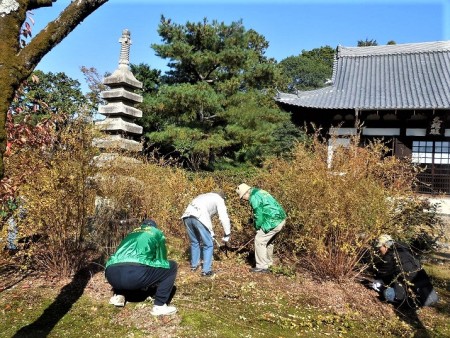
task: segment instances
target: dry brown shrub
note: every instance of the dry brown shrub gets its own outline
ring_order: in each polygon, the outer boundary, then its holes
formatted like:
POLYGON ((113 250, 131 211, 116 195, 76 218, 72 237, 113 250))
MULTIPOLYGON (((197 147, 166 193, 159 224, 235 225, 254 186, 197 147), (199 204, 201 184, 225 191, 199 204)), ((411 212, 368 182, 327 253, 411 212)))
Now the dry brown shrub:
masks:
POLYGON ((92 213, 95 191, 87 183, 90 177, 94 175, 95 169, 90 163, 95 151, 91 144, 93 134, 90 126, 82 118, 65 123, 58 132, 58 138, 53 147, 42 152, 31 148, 26 155, 26 163, 16 163, 16 169, 20 171, 21 165, 34 166, 36 170, 27 179, 26 183, 20 187, 20 196, 23 198, 27 216, 19 222, 19 235, 21 239, 21 253, 27 256, 36 267, 54 274, 67 275, 76 271, 84 264, 88 253, 83 245, 86 234, 87 216, 92 213))
MULTIPOLYGON (((226 201, 233 228, 233 236, 240 227, 241 208, 234 208, 239 202, 235 190, 237 183, 228 180, 222 175, 203 173, 192 173, 179 168, 167 166, 154 160, 148 161, 141 159, 136 162, 132 162, 118 158, 101 169, 98 181, 98 195, 110 203, 109 207, 104 208, 95 215, 95 242, 105 256, 110 255, 124 236, 144 218, 153 218, 165 233, 171 255, 184 255, 188 247, 188 239, 181 217, 190 201, 196 196, 203 193, 220 190, 224 191, 228 197, 226 201), (135 221, 129 222, 119 222, 126 219, 135 221)), ((217 218, 213 218, 218 239, 222 233, 222 228, 217 218)))
POLYGON ((391 157, 386 157, 387 148, 380 142, 375 142, 365 147, 359 147, 357 138, 346 148, 342 147, 335 149, 331 166, 327 162, 328 149, 327 144, 315 138, 311 145, 298 143, 293 152, 293 157, 289 160, 278 159, 267 163, 268 172, 259 177, 260 186, 273 194, 285 208, 288 214, 287 226, 278 239, 282 255, 287 259, 298 262, 314 272, 321 278, 331 278, 336 279, 352 277, 365 267, 359 265, 368 248, 382 231, 394 235, 404 232, 405 225, 397 222, 399 215, 404 215, 405 201, 414 201, 412 187, 415 177, 414 167, 410 163, 391 157))
MULTIPOLYGON (((36 167, 34 174, 20 190, 20 195, 25 198, 28 215, 25 221, 19 225, 20 237, 25 238, 40 235, 39 242, 23 245, 25 255, 39 267, 65 276, 75 271, 94 255, 101 255, 105 259, 112 253, 125 235, 145 217, 153 218, 166 235, 170 257, 174 259, 185 257, 189 245, 181 216, 189 202, 199 194, 221 189, 228 195, 226 202, 232 224, 232 245, 238 247, 251 242, 255 230, 246 222, 252 214, 248 202, 239 200, 235 188, 242 182, 265 189, 277 198, 289 214, 286 227, 277 240, 277 248, 283 259, 306 266, 322 278, 346 278, 354 275, 364 254, 374 238, 382 232, 388 232, 399 238, 411 237, 417 229, 434 225, 433 213, 424 214, 423 207, 413 195, 411 189, 415 175, 414 168, 408 163, 386 156, 386 149, 380 141, 363 148, 359 147, 356 139, 348 148, 339 148, 335 151, 331 168, 327 162, 327 145, 315 139, 309 144, 297 144, 290 159, 278 159, 268 162, 264 170, 237 172, 194 173, 153 160, 148 160, 124 154, 100 165, 93 160, 98 150, 92 147, 93 130, 80 119, 68 124, 60 130, 59 140, 51 151, 32 151, 22 154, 15 167, 18 172, 23 165, 36 167)), ((220 225, 215 219, 218 239, 221 234, 220 225)))

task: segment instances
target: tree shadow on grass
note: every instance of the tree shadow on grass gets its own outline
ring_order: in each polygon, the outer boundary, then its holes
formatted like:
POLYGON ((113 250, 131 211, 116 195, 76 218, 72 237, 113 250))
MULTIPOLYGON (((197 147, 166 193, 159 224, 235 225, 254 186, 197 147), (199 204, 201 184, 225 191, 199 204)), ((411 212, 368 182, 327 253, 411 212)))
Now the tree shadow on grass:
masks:
POLYGON ((429 338, 431 337, 427 329, 421 321, 417 314, 417 310, 416 309, 408 308, 404 307, 406 308, 400 308, 396 309, 396 313, 400 320, 401 320, 406 323, 413 328, 414 328, 415 332, 413 337, 416 338, 429 338))
POLYGON ((26 279, 29 274, 30 273, 23 273, 17 266, 10 264, 11 265, 7 265, 0 267, 0 274, 1 278, 0 283, 0 294, 4 291, 12 288, 25 279, 26 279))
POLYGON ((84 268, 78 271, 74 276, 71 282, 63 287, 54 302, 47 307, 41 316, 32 323, 20 329, 12 338, 27 338, 25 337, 40 338, 47 337, 59 321, 69 312, 73 305, 83 294, 84 290, 92 276, 102 270, 100 267, 94 269, 84 268))

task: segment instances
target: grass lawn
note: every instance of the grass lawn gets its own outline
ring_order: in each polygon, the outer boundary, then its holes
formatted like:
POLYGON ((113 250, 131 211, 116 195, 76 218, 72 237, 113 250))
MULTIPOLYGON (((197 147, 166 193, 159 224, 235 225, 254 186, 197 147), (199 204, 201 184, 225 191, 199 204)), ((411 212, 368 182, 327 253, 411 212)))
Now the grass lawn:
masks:
POLYGON ((179 309, 177 314, 165 317, 154 317, 150 315, 152 301, 128 302, 123 309, 107 304, 112 293, 101 269, 79 274, 68 280, 33 274, 24 278, 6 264, 0 269, 0 337, 235 337, 450 337, 450 263, 429 262, 425 267, 432 277, 441 299, 436 306, 417 310, 396 310, 390 305, 379 301, 375 292, 356 282, 343 283, 315 281, 299 271, 295 276, 276 274, 255 274, 248 271, 249 266, 236 256, 213 263, 218 275, 212 278, 206 278, 191 272, 187 261, 181 261, 176 283, 177 291, 172 303, 179 309))

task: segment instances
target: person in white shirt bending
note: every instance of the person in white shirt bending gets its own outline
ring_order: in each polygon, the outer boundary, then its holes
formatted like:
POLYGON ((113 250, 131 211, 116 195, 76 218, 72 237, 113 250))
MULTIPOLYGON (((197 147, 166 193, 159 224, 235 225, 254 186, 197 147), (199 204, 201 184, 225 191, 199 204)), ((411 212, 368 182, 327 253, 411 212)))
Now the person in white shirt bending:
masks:
POLYGON ((196 271, 200 266, 201 252, 203 256, 202 276, 209 277, 214 275, 212 268, 212 264, 214 244, 214 232, 211 217, 217 214, 224 230, 223 242, 229 242, 230 236, 231 226, 225 203, 225 194, 221 191, 202 194, 193 199, 186 209, 184 213, 181 217, 185 225, 190 240, 191 262, 191 271, 196 271), (202 245, 202 250, 199 249, 202 245))

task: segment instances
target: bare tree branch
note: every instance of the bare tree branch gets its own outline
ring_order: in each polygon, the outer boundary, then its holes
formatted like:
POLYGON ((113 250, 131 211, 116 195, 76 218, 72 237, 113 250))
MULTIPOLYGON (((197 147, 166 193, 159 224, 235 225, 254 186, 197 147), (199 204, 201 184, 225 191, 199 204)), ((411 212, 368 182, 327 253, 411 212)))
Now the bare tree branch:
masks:
POLYGON ((108 0, 72 0, 65 8, 58 18, 51 22, 40 32, 21 50, 21 43, 22 27, 26 21, 27 11, 43 7, 50 7, 57 0, 0 0, 0 117, 0 181, 4 175, 3 155, 6 148, 7 137, 6 132, 6 114, 11 104, 15 92, 23 81, 27 79, 43 57, 59 43, 85 19, 108 0))
POLYGON ((40 32, 31 41, 25 48, 21 50, 20 55, 26 68, 31 72, 43 57, 54 47, 59 43, 83 21, 87 17, 98 8, 109 0, 75 0, 77 1, 72 1, 56 19, 48 23, 46 27, 40 32))
POLYGON ((30 0, 30 1, 27 8, 28 10, 32 10, 44 7, 51 7, 54 1, 55 2, 58 0, 30 0))

